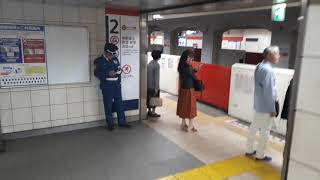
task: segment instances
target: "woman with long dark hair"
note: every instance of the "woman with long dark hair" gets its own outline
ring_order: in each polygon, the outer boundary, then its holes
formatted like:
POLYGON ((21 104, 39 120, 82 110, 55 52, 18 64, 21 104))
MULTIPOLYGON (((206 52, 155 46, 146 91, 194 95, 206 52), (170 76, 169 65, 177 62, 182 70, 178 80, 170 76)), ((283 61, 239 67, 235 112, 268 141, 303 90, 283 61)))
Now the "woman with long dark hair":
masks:
POLYGON ((197 129, 194 127, 193 120, 197 115, 196 98, 195 96, 194 83, 195 80, 198 80, 195 74, 197 70, 193 69, 191 65, 192 61, 193 61, 194 55, 193 51, 189 50, 185 50, 182 54, 179 63, 178 68, 180 83, 180 88, 178 98, 177 110, 177 114, 181 119, 182 117, 181 125, 181 129, 187 133, 190 127, 192 132, 197 132, 197 129), (186 119, 189 119, 189 123, 187 126, 186 119))

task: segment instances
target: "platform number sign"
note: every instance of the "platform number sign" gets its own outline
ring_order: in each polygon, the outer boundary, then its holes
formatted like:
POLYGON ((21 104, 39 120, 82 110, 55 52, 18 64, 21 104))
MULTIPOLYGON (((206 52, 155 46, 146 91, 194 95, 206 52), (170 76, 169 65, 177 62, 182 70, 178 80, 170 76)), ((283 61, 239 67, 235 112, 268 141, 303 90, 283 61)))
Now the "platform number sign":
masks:
POLYGON ((140 87, 136 85, 139 84, 140 80, 140 32, 139 28, 140 22, 140 18, 138 13, 132 14, 126 10, 113 9, 106 7, 106 40, 110 43, 114 44, 119 48, 117 53, 119 62, 120 62, 123 72, 121 76, 122 92, 122 97, 125 105, 125 109, 135 110, 138 115, 140 111, 136 111, 139 107, 140 87))
POLYGON ((277 22, 281 22, 285 21, 286 7, 286 3, 282 3, 280 4, 276 4, 272 6, 272 20, 277 22))
POLYGON ((116 45, 119 49, 117 53, 119 61, 121 61, 121 57, 119 57, 121 53, 121 44, 120 39, 121 37, 120 16, 114 15, 108 15, 107 18, 108 22, 107 26, 108 32, 107 37, 109 42, 116 45))

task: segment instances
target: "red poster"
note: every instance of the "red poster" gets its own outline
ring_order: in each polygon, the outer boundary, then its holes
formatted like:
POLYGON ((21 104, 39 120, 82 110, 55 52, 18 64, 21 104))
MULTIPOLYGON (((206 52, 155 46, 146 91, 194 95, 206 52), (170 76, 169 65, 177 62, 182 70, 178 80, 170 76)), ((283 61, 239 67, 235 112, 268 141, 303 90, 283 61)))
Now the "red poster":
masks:
POLYGON ((45 63, 45 59, 44 44, 44 40, 42 39, 23 39, 23 45, 24 63, 45 63))

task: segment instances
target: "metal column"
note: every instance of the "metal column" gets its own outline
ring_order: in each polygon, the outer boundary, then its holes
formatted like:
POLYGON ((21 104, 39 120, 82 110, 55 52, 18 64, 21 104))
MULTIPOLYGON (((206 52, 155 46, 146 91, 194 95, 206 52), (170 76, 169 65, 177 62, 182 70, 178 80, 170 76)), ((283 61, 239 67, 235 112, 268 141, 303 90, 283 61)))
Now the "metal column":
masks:
POLYGON ((147 98, 147 76, 148 52, 148 13, 144 13, 140 15, 140 120, 143 120, 147 118, 147 108, 146 104, 147 98))

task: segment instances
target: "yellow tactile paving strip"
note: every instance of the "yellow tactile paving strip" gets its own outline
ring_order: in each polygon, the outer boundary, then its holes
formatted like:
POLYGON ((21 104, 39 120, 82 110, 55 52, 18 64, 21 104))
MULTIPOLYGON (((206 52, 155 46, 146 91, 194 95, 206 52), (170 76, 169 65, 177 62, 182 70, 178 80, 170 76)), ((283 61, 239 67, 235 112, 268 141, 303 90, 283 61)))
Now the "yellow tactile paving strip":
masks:
POLYGON ((251 173, 258 177, 262 180, 280 180, 280 172, 267 164, 262 162, 258 162, 250 158, 243 156, 239 156, 230 159, 215 163, 209 164, 209 165, 194 169, 166 177, 159 179, 160 180, 225 180, 232 177, 238 176, 244 173, 251 173))

